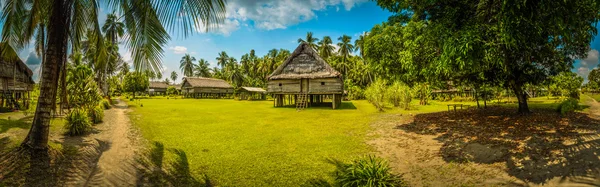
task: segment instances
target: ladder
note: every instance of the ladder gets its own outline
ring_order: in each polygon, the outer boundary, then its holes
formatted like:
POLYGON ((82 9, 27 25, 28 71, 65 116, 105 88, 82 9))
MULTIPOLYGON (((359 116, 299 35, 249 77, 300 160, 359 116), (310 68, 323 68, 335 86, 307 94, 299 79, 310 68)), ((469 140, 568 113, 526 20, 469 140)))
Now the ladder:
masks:
POLYGON ((301 94, 300 93, 297 97, 296 106, 296 110, 299 111, 300 111, 306 108, 308 103, 308 95, 305 93, 301 94))
POLYGON ((3 97, 6 101, 7 99, 8 106, 10 106, 15 107, 12 109, 18 109, 16 110, 20 109, 19 103, 14 99, 12 93, 10 92, 5 92, 7 91, 1 93, 3 93, 3 97))

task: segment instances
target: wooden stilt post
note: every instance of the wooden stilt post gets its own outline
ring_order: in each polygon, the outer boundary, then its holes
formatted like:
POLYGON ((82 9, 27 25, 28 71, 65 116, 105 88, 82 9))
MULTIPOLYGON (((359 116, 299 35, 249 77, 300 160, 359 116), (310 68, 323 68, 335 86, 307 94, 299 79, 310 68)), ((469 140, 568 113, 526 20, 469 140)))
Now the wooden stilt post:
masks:
POLYGON ((336 109, 336 100, 335 102, 336 97, 334 93, 333 95, 332 104, 332 108, 335 109, 336 109))

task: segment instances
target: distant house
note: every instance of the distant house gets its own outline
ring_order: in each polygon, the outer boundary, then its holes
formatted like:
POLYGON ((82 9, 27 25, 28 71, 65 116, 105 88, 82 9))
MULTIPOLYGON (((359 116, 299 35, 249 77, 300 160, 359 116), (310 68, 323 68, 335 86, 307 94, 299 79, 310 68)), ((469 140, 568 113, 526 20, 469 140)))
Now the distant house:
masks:
POLYGON ((0 107, 6 107, 15 109, 19 109, 23 106, 27 108, 29 105, 30 91, 32 91, 35 84, 32 78, 33 74, 32 70, 28 68, 26 64, 18 57, 15 51, 8 47, 6 56, 0 56, 0 107))
POLYGON ((212 78, 198 77, 184 77, 181 87, 182 93, 186 98, 217 98, 230 97, 234 94, 234 89, 227 81, 219 79, 212 78))
POLYGON ((241 87, 239 97, 240 100, 262 100, 266 99, 266 95, 267 91, 261 88, 255 87, 241 87))
POLYGON ((327 98, 331 98, 331 104, 333 109, 337 108, 341 105, 342 97, 344 91, 342 75, 319 56, 317 52, 306 43, 302 42, 294 51, 268 78, 268 93, 273 94, 274 98, 274 105, 277 107, 283 106, 285 101, 284 97, 288 96, 288 100, 293 100, 298 109, 309 106, 313 104, 320 104, 327 98))
POLYGON ((165 95, 168 87, 169 86, 167 83, 163 82, 150 82, 148 90, 149 95, 165 95))

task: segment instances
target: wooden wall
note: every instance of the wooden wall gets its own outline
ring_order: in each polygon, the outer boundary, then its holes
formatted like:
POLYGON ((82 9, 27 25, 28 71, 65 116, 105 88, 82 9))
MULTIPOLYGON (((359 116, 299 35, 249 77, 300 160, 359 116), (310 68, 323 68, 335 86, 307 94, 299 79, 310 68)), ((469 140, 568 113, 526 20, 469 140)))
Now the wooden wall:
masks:
POLYGON ((309 93, 339 93, 343 92, 343 82, 338 78, 325 78, 321 79, 310 79, 309 82, 309 93))
POLYGON ((5 90, 10 90, 29 91, 33 89, 33 84, 30 83, 30 78, 27 73, 21 70, 17 65, 18 62, 14 62, 4 61, 0 60, 0 91, 5 90))
MULTIPOLYGON (((189 93, 232 93, 234 92, 233 88, 191 88, 193 89, 189 89, 189 93)), ((187 88, 183 87, 182 90, 183 92, 187 92, 187 88)))
POLYGON ((287 80, 272 80, 268 82, 268 89, 267 87, 268 92, 273 93, 299 93, 301 90, 300 79, 291 79, 287 80))
MULTIPOLYGON (((321 78, 319 79, 308 79, 308 93, 312 94, 327 93, 343 93, 343 83, 341 79, 337 78, 321 78)), ((267 87, 269 93, 301 93, 301 79, 290 79, 286 80, 270 80, 268 83, 268 89, 267 87)))

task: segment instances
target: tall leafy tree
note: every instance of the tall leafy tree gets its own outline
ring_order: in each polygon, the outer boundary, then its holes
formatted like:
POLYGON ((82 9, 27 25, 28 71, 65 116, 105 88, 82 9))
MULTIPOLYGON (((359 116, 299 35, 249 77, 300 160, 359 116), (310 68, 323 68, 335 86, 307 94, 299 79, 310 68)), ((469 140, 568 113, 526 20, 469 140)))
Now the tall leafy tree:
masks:
POLYGON ((338 38, 339 41, 337 45, 339 47, 338 52, 338 53, 342 58, 342 62, 344 70, 344 75, 347 75, 348 70, 350 66, 347 59, 348 59, 351 54, 354 50, 354 46, 351 43, 351 37, 347 35, 344 35, 338 38))
POLYGON ((208 61, 204 60, 205 59, 200 59, 199 61, 198 59, 198 63, 194 68, 194 75, 200 77, 211 77, 210 69, 208 61))
MULTIPOLYGON (((454 1, 450 3, 444 0, 423 1, 417 0, 404 0, 394 1, 380 0, 378 5, 399 15, 410 17, 408 24, 392 23, 394 27, 401 27, 415 23, 420 23, 424 25, 423 32, 408 32, 404 34, 419 37, 433 38, 431 45, 425 45, 425 50, 431 49, 436 56, 430 60, 422 63, 432 68, 415 70, 432 72, 437 77, 447 77, 451 79, 471 78, 475 75, 477 81, 494 82, 499 82, 511 89, 518 99, 520 113, 528 113, 527 95, 524 88, 528 84, 538 85, 550 76, 567 71, 571 68, 575 59, 585 57, 589 49, 589 43, 597 32, 596 25, 600 17, 598 13, 600 5, 597 1, 583 0, 561 1, 528 1, 518 2, 511 0, 476 0, 454 1)), ((404 43, 412 43, 406 39, 404 43)))
POLYGON ((359 35, 358 39, 356 39, 354 43, 355 51, 359 51, 360 56, 363 57, 364 55, 363 51, 364 39, 367 34, 367 32, 365 32, 360 35, 359 35))
MULTIPOLYGON (((54 107, 60 72, 65 64, 69 45, 73 48, 79 48, 83 33, 89 28, 95 33, 94 42, 98 47, 98 59, 102 59, 104 45, 98 20, 98 9, 101 5, 95 0, 31 0, 27 1, 17 0, 6 0, 2 6, 2 16, 0 20, 3 24, 2 39, 15 49, 20 49, 32 39, 34 28, 24 29, 29 25, 38 25, 43 23, 46 17, 47 33, 46 45, 40 85, 40 94, 35 114, 30 131, 22 145, 30 148, 47 150, 51 111, 54 107), (28 24, 23 18, 37 18, 28 24)), ((190 1, 178 0, 166 2, 161 1, 115 0, 113 1, 103 1, 112 8, 124 16, 124 22, 128 35, 126 45, 132 52, 134 68, 139 71, 149 69, 158 71, 162 68, 161 61, 163 49, 170 37, 165 28, 180 32, 185 36, 196 31, 197 27, 212 28, 224 20, 225 4, 223 0, 208 0, 190 1)))
POLYGON ((180 70, 183 72, 184 76, 190 77, 193 76, 194 72, 194 62, 196 61, 195 57, 190 56, 189 54, 186 54, 181 58, 180 63, 180 70))
POLYGON ((333 44, 332 46, 332 41, 331 37, 325 35, 321 41, 319 41, 319 53, 322 58, 326 59, 333 55, 334 51, 335 50, 333 44))
POLYGON ((316 51, 318 51, 317 41, 318 43, 319 39, 314 37, 312 32, 307 32, 306 37, 305 39, 300 38, 298 39, 298 43, 306 42, 304 43, 306 43, 316 51))

